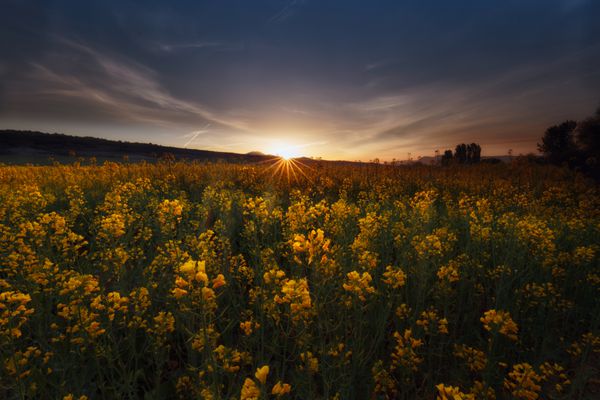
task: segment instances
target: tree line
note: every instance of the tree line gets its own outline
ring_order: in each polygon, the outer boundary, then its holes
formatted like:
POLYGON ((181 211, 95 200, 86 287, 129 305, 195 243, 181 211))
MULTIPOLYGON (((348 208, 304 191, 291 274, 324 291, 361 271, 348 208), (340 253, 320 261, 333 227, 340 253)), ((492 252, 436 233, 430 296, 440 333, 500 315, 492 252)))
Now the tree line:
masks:
POLYGON ((462 143, 456 146, 454 153, 450 150, 445 151, 441 158, 441 165, 448 165, 453 163, 462 164, 473 164, 481 162, 481 146, 475 143, 467 144, 462 143))
POLYGON ((549 127, 545 132, 540 143, 538 143, 538 149, 543 155, 545 159, 548 163, 559 165, 567 165, 572 168, 581 170, 592 175, 597 178, 600 178, 600 170, 599 166, 600 156, 600 106, 593 115, 581 121, 568 120, 556 125, 549 127))

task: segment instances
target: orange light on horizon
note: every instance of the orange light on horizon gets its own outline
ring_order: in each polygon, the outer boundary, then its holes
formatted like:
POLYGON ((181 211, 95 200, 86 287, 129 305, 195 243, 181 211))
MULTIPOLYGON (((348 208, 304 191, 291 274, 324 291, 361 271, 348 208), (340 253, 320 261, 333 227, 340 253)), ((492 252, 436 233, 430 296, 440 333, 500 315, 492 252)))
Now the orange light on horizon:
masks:
POLYGON ((310 176, 303 170, 307 169, 312 170, 313 168, 302 162, 297 158, 292 157, 288 152, 288 158, 278 155, 272 159, 267 160, 262 162, 270 164, 264 171, 265 172, 280 180, 282 179, 286 179, 288 183, 300 181, 298 180, 303 179, 310 180, 310 176))
POLYGON ((269 146, 268 152, 279 157, 284 160, 288 160, 299 157, 303 154, 300 154, 299 149, 303 147, 299 145, 293 145, 288 143, 277 141, 279 142, 275 142, 269 146))

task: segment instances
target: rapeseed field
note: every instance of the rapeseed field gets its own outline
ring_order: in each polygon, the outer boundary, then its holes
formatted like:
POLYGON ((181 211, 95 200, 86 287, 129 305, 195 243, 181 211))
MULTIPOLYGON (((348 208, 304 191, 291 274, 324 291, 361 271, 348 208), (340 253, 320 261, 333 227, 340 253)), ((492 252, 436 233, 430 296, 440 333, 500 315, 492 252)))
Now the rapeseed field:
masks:
POLYGON ((101 165, 0 166, 0 397, 8 399, 103 399, 107 398, 262 399, 590 399, 599 396, 600 339, 600 199, 596 184, 573 172, 549 166, 521 164, 434 167, 427 166, 339 165, 321 162, 276 169, 266 165, 205 164, 184 162, 164 162, 157 164, 106 163, 101 165))

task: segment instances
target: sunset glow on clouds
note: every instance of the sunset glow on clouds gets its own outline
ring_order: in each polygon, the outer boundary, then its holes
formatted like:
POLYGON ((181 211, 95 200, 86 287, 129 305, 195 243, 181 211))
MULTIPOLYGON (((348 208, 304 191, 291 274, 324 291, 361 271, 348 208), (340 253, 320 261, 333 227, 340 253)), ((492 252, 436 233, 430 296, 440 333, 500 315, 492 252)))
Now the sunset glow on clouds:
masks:
POLYGON ((222 151, 244 152, 255 151, 271 152, 278 146, 293 149, 294 154, 337 159, 406 158, 406 154, 429 155, 462 142, 479 142, 486 154, 505 154, 509 147, 516 153, 534 151, 545 128, 567 118, 578 119, 590 114, 600 102, 600 53, 599 2, 590 1, 472 1, 440 2, 276 1, 224 1, 132 2, 19 1, 9 0, 0 18, 2 34, 0 68, 0 128, 39 130, 222 151))

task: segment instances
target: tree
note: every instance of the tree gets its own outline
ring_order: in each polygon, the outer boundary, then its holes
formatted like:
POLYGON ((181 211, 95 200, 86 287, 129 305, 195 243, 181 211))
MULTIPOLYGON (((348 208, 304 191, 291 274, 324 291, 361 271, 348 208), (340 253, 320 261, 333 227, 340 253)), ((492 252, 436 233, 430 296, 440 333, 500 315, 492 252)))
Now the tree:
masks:
POLYGON ((481 146, 475 143, 471 143, 468 147, 469 151, 469 159, 468 159, 470 163, 479 163, 481 159, 481 146))
POLYGON ((452 150, 446 150, 442 156, 440 163, 441 164, 444 166, 449 165, 452 161, 452 150))
POLYGON ((581 150, 587 162, 592 162, 596 164, 600 161, 600 106, 596 111, 595 115, 584 120, 577 125, 576 140, 578 146, 581 150))
POLYGON ((569 160, 576 155, 577 150, 574 138, 574 132, 577 126, 576 122, 572 120, 568 120, 558 125, 553 126, 547 129, 542 139, 542 144, 538 143, 538 149, 552 163, 560 164, 569 160))
POLYGON ((460 164, 471 164, 480 162, 481 150, 480 144, 472 143, 468 145, 463 143, 456 146, 454 155, 454 159, 460 164))
POLYGON ((441 165, 446 166, 450 164, 453 158, 453 155, 451 150, 446 150, 443 155, 441 159, 441 165))
POLYGON ((481 160, 481 146, 475 143, 467 145, 463 143, 456 146, 454 155, 451 150, 446 150, 441 158, 441 165, 448 165, 454 162, 460 164, 470 164, 479 163, 481 160))
POLYGON ((464 143, 456 146, 454 156, 455 160, 456 159, 459 164, 463 164, 466 163, 467 159, 467 147, 464 143))

